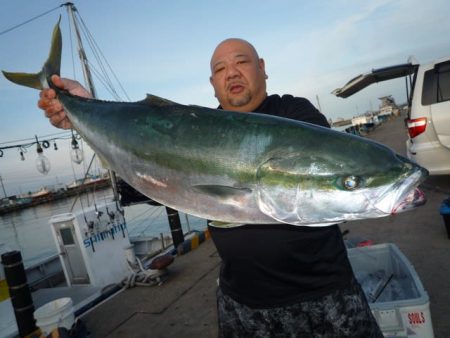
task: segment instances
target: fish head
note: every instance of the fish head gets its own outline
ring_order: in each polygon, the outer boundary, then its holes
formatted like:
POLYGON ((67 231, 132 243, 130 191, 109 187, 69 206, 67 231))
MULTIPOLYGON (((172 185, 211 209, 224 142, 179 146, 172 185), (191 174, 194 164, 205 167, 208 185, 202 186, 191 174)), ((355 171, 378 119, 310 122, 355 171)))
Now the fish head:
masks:
POLYGON ((383 145, 369 142, 369 152, 360 153, 323 151, 311 152, 298 152, 270 157, 259 166, 256 173, 257 187, 257 203, 262 212, 277 221, 297 225, 327 225, 352 220, 382 217, 413 209, 425 203, 425 196, 417 187, 428 175, 427 170, 399 155, 383 145))

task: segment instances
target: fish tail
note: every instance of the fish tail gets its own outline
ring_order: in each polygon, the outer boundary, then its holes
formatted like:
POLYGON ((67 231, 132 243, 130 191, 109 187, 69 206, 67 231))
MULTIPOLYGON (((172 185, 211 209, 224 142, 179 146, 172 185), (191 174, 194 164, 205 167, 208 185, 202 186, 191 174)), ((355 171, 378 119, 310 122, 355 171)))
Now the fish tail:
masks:
POLYGON ((51 46, 49 55, 41 71, 37 73, 31 73, 11 72, 1 71, 7 79, 16 84, 41 90, 52 86, 50 79, 51 76, 55 74, 59 76, 60 74, 62 43, 62 39, 59 25, 61 18, 60 17, 53 30, 51 42, 51 46))

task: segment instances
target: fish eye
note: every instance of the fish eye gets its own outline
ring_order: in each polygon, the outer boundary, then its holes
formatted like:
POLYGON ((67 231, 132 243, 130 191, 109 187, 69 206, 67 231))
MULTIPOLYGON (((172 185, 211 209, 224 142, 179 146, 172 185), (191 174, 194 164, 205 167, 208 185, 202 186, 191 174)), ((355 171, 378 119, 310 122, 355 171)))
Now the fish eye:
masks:
POLYGON ((343 185, 346 190, 353 190, 359 187, 361 182, 361 181, 359 178, 359 177, 351 175, 352 176, 348 176, 343 179, 343 185))

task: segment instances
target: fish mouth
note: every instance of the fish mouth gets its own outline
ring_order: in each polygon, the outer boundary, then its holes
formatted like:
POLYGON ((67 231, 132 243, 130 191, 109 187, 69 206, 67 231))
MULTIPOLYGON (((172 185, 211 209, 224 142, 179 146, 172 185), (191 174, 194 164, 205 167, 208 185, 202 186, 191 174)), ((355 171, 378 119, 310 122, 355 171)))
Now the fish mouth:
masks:
POLYGON ((425 195, 418 187, 425 179, 427 175, 424 171, 419 169, 405 179, 395 184, 390 188, 376 201, 375 206, 378 210, 385 214, 389 214, 393 215, 416 208, 426 203, 426 199, 425 195))
POLYGON ((402 201, 395 206, 392 211, 391 214, 395 214, 416 208, 425 204, 427 200, 425 195, 419 188, 415 188, 408 193, 403 201, 402 201))

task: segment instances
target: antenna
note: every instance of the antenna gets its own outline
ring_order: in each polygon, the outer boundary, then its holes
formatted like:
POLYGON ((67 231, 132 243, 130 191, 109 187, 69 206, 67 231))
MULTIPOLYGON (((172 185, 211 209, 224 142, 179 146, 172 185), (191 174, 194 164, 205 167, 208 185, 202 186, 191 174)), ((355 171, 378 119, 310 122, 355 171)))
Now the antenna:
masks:
POLYGON ((320 96, 316 95, 317 105, 318 103, 318 108, 319 112, 323 113, 322 112, 321 105, 320 104, 319 97, 320 96))

